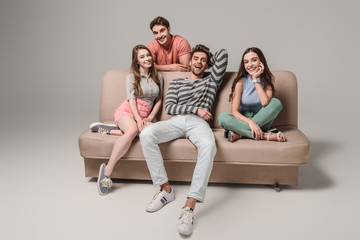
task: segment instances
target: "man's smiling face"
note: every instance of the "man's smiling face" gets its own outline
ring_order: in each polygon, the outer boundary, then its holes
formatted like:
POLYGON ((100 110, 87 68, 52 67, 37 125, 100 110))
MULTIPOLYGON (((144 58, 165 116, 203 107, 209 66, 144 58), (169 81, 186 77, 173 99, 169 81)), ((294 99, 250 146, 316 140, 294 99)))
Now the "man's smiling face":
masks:
POLYGON ((171 29, 170 27, 168 28, 162 25, 155 25, 152 29, 153 35, 154 33, 154 37, 160 45, 164 47, 168 46, 171 42, 171 37, 170 33, 171 29))
POLYGON ((208 61, 207 56, 204 52, 195 52, 192 57, 190 61, 191 71, 194 75, 201 77, 203 77, 202 76, 208 65, 207 62, 208 61))

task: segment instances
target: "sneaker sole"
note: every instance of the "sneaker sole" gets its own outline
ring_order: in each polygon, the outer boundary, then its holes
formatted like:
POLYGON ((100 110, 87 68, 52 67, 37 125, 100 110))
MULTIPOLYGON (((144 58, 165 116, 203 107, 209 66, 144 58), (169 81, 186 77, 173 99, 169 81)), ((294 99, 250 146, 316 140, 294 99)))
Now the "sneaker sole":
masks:
POLYGON ((182 232, 181 229, 180 231, 178 227, 177 230, 181 235, 188 236, 192 234, 192 232, 188 233, 182 232))
POLYGON ((160 209, 156 210, 147 210, 145 207, 146 212, 151 213, 157 212, 158 211, 162 209, 167 203, 163 205, 160 209))
POLYGON ((156 212, 160 210, 166 205, 171 202, 175 200, 175 195, 174 197, 171 201, 167 201, 166 203, 162 205, 162 207, 156 210, 147 210, 145 207, 146 212, 147 212, 151 213, 156 212))
POLYGON ((98 191, 101 196, 105 196, 108 192, 104 193, 102 193, 100 187, 99 187, 101 183, 100 182, 101 174, 102 170, 101 172, 102 166, 105 164, 103 163, 100 167, 99 173, 97 181, 97 185, 98 191))
POLYGON ((107 124, 99 122, 95 122, 91 124, 90 123, 89 129, 90 129, 95 126, 98 125, 102 125, 112 127, 117 127, 117 125, 113 124, 107 124))

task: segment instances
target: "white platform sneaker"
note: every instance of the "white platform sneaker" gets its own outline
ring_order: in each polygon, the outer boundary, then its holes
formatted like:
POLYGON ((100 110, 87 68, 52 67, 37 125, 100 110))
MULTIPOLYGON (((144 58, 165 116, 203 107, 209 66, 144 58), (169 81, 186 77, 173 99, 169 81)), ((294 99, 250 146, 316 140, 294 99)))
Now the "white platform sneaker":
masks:
POLYGON ((147 212, 154 212, 159 210, 166 204, 174 200, 175 198, 174 190, 172 188, 170 193, 168 193, 165 191, 161 189, 160 190, 160 191, 155 194, 152 201, 148 204, 147 204, 145 208, 147 212))
POLYGON ((186 207, 182 209, 180 216, 177 222, 177 226, 176 227, 179 233, 185 235, 189 235, 192 233, 194 217, 192 216, 194 215, 193 211, 190 207, 186 207))

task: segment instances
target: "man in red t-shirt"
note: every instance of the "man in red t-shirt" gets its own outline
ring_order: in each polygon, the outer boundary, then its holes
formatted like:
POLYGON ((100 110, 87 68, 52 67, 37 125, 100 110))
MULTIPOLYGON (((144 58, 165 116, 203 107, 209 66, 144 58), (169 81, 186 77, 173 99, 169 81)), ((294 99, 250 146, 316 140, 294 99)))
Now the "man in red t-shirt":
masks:
POLYGON ((159 16, 154 19, 150 24, 150 29, 152 30, 155 39, 147 46, 153 55, 156 69, 160 71, 182 71, 184 72, 189 70, 189 64, 191 48, 187 40, 179 35, 170 35, 171 29, 168 20, 164 18, 159 16))

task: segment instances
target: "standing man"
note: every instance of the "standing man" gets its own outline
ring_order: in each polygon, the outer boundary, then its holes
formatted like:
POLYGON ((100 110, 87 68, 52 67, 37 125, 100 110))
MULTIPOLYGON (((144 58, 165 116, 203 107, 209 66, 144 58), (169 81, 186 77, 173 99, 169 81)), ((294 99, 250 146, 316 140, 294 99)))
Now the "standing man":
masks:
POLYGON ((160 190, 146 207, 146 211, 153 212, 160 210, 165 204, 175 200, 174 190, 170 187, 165 169, 163 159, 158 144, 180 138, 188 138, 197 148, 198 152, 197 161, 193 175, 192 181, 186 202, 177 221, 177 230, 184 235, 189 235, 192 233, 193 219, 193 212, 195 208, 196 202, 203 202, 204 200, 209 178, 212 170, 213 162, 216 151, 215 139, 212 131, 207 121, 212 119, 211 109, 215 100, 216 94, 224 76, 228 61, 228 53, 223 49, 217 52, 213 57, 208 48, 202 45, 197 45, 191 52, 191 58, 190 63, 191 73, 189 78, 172 80, 170 84, 168 90, 165 103, 165 109, 168 114, 173 115, 169 120, 157 122, 144 129, 141 133, 140 137, 142 148, 154 185, 160 186, 160 190), (204 72, 208 66, 211 66, 210 70, 210 74, 204 77, 204 72))
POLYGON ((189 65, 190 55, 191 49, 188 41, 184 38, 178 35, 170 35, 171 29, 168 20, 162 17, 158 16, 150 23, 150 28, 154 35, 154 39, 148 46, 152 54, 155 61, 155 68, 159 71, 188 71, 189 65))

